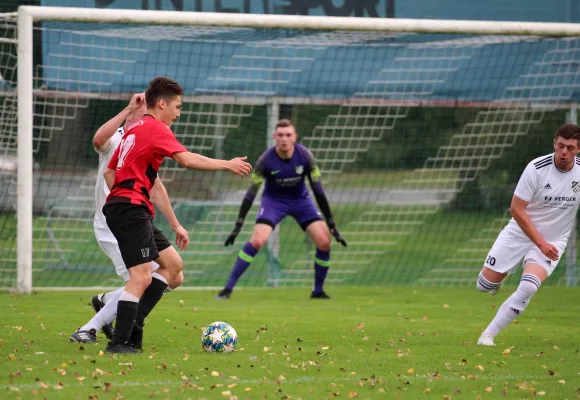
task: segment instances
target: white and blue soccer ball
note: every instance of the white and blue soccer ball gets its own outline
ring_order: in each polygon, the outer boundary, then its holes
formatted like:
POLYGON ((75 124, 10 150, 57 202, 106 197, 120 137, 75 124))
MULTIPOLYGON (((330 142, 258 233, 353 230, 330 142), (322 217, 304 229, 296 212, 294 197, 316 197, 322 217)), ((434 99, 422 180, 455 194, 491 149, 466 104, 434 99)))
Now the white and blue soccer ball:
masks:
POLYGON ((238 337, 234 328, 227 323, 218 321, 210 324, 204 329, 201 338, 201 342, 203 349, 207 352, 229 353, 234 351, 238 342, 238 337))

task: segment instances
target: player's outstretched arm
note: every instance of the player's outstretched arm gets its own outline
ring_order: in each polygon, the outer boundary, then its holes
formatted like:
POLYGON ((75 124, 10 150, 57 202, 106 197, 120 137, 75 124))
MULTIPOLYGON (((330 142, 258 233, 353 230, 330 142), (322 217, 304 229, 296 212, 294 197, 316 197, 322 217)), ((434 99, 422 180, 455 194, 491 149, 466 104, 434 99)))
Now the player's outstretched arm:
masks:
POLYGON ((121 112, 101 126, 94 135, 93 140, 93 146, 97 152, 103 152, 107 150, 111 143, 110 139, 115 133, 124 121, 128 119, 129 116, 145 104, 145 97, 144 93, 138 93, 133 96, 129 104, 121 112))
POLYGON ((547 242, 537 230, 527 212, 526 209, 528 202, 514 195, 512 199, 510 210, 513 217, 523 231, 530 239, 542 252, 545 255, 552 260, 555 261, 559 259, 558 249, 552 244, 547 242))
POLYGON ((175 214, 168 196, 167 190, 160 179, 156 178, 154 185, 151 190, 150 195, 152 202, 156 205, 167 220, 172 229, 176 235, 176 244, 181 250, 185 250, 188 246, 189 240, 188 233, 180 224, 175 214))
POLYGON ((237 157, 230 160, 222 160, 209 158, 196 153, 186 152, 177 152, 172 154, 172 158, 182 166, 191 169, 215 171, 222 170, 226 170, 232 173, 243 177, 249 175, 252 169, 251 165, 245 161, 248 157, 237 157))

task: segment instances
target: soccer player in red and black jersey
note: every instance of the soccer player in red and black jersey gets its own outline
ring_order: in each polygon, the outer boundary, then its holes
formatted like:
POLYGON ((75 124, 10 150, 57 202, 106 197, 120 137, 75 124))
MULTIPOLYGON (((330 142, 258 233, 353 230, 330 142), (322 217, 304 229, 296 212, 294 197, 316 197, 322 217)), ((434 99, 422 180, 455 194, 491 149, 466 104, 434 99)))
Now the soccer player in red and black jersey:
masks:
MULTIPOLYGON (((183 90, 176 81, 164 77, 157 77, 151 81, 145 95, 148 113, 127 129, 104 174, 107 185, 112 189, 103 208, 108 226, 118 242, 122 257, 130 277, 119 299, 114 336, 105 351, 113 353, 135 353, 142 345, 142 335, 144 320, 160 299, 166 287, 182 270, 183 262, 180 256, 161 232, 152 223, 154 211, 149 194, 157 179, 158 170, 165 157, 170 157, 186 168, 204 170, 226 170, 241 176, 247 176, 251 171, 251 165, 245 161, 246 157, 235 158, 229 161, 212 159, 188 151, 175 137, 170 127, 180 115, 183 90), (152 277, 151 261, 155 261, 160 265, 156 277, 152 277)), ((187 232, 182 228, 176 230, 176 245, 181 248, 187 244, 187 232)))

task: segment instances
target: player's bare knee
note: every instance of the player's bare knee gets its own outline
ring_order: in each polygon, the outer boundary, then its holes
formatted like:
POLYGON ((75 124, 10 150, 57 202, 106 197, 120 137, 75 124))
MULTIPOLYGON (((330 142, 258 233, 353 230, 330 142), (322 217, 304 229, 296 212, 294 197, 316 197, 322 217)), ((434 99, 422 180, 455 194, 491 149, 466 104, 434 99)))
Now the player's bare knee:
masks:
POLYGON ((330 251, 331 249, 331 241, 329 236, 324 236, 317 239, 316 244, 317 249, 321 250, 322 251, 330 251))
POLYGON ((169 284, 168 286, 172 289, 176 289, 178 287, 182 284, 184 280, 184 276, 183 272, 180 272, 169 284))
POLYGON ((174 260, 173 261, 171 271, 176 278, 177 278, 178 275, 182 274, 183 266, 183 261, 181 257, 179 257, 174 260))
POLYGON ((182 271, 183 267, 183 261, 181 257, 173 247, 168 248, 163 250, 159 253, 159 257, 156 261, 159 263, 160 267, 158 272, 165 276, 169 281, 173 281, 182 271))
POLYGON ((250 244, 257 250, 259 250, 265 246, 267 242, 267 238, 265 237, 252 237, 250 240, 250 244))
POLYGON ((144 292, 151 283, 152 282, 152 278, 151 273, 147 274, 148 273, 138 273, 140 274, 135 274, 131 275, 130 281, 135 288, 142 293, 144 292))

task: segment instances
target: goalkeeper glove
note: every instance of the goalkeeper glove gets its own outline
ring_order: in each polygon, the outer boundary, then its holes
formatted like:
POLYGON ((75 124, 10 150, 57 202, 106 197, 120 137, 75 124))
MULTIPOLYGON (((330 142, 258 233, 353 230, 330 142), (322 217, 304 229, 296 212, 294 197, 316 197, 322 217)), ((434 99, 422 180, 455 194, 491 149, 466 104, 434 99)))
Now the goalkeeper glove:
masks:
POLYGON ((345 247, 347 246, 347 243, 340 233, 336 227, 336 226, 333 219, 332 218, 327 221, 327 223, 330 231, 337 241, 345 247))
POLYGON ((227 246, 235 244, 234 243, 236 238, 240 232, 243 225, 244 220, 240 218, 236 221, 234 229, 232 231, 226 240, 223 246, 227 246))

